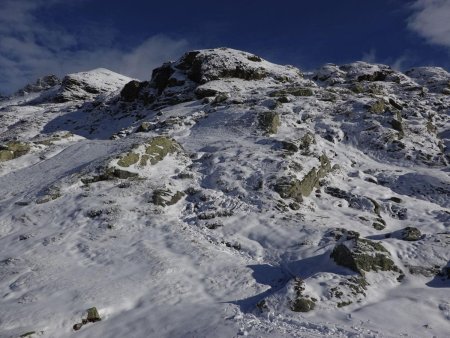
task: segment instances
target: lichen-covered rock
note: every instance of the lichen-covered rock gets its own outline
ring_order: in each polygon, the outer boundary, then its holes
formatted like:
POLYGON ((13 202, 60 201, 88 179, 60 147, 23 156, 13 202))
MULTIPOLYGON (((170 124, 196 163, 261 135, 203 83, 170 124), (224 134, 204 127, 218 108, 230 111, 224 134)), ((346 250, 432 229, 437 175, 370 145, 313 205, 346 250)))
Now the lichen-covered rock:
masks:
POLYGON ((101 321, 101 318, 96 307, 92 307, 87 310, 87 321, 90 322, 94 322, 101 321))
POLYGON ((0 162, 4 161, 8 161, 22 156, 26 154, 30 151, 31 148, 29 144, 22 142, 17 141, 13 141, 2 145, 0 145, 0 162))
POLYGON ((419 229, 418 229, 414 227, 405 227, 401 232, 401 238, 406 241, 416 241, 420 240, 422 235, 419 229))
POLYGON ((258 121, 261 129, 263 129, 266 133, 271 134, 276 134, 278 130, 278 128, 281 124, 279 115, 275 112, 269 111, 265 111, 267 112, 263 112, 258 115, 258 121))
POLYGON ((0 151, 0 162, 8 161, 14 159, 14 154, 11 150, 5 149, 1 150, 0 151))
POLYGON ((319 157, 320 165, 316 168, 312 168, 301 180, 294 177, 282 177, 278 179, 274 186, 274 190, 283 198, 291 198, 298 202, 302 202, 303 198, 309 196, 312 192, 316 186, 318 186, 320 179, 325 177, 331 170, 331 164, 327 156, 324 154, 319 157))
POLYGON ((290 309, 295 312, 307 312, 312 311, 315 307, 315 302, 310 299, 301 297, 300 297, 293 300, 290 305, 290 309))
POLYGON ((380 114, 384 113, 386 109, 386 105, 383 100, 379 100, 374 102, 369 106, 369 110, 371 113, 380 114))
POLYGON ((134 164, 138 162, 140 158, 139 154, 133 152, 129 152, 121 158, 119 160, 117 164, 122 167, 129 167, 134 164))
POLYGON ((153 165, 165 158, 168 154, 172 154, 182 149, 180 145, 174 140, 170 138, 163 136, 157 136, 147 143, 146 147, 145 152, 149 157, 150 163, 153 165))
POLYGON ((291 293, 295 296, 290 299, 289 305, 291 310, 295 312, 308 312, 314 309, 316 304, 316 300, 304 294, 305 288, 305 282, 301 278, 295 277, 292 284, 292 288, 291 293))
POLYGON ((301 96, 313 96, 314 94, 313 90, 311 88, 305 87, 287 87, 287 88, 280 90, 274 91, 269 94, 272 97, 285 97, 286 95, 301 96))
POLYGON ((332 251, 331 256, 336 263, 337 264, 348 268, 363 275, 364 272, 373 271, 389 271, 400 272, 400 270, 392 260, 388 251, 379 243, 371 241, 367 239, 355 238, 354 239, 346 241, 337 245, 332 251))
MULTIPOLYGON (((99 180, 107 180, 114 177, 123 179, 139 177, 139 171, 149 164, 154 165, 164 159, 168 154, 172 154, 181 151, 182 147, 174 140, 168 137, 162 136, 157 136, 143 144, 135 146, 132 151, 124 154, 117 160, 112 162, 106 172, 98 176, 99 180)), ((85 183, 92 183, 89 178, 85 178, 85 183)))

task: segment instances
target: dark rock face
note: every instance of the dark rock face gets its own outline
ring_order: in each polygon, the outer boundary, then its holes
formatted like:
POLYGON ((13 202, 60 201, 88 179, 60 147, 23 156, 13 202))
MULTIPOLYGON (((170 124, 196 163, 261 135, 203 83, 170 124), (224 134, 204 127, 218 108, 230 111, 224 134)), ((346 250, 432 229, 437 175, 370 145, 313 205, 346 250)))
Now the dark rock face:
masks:
POLYGON ((151 87, 155 88, 158 90, 158 94, 161 94, 163 90, 169 86, 171 76, 172 76, 175 71, 174 70, 171 65, 171 63, 165 63, 160 67, 153 70, 152 75, 151 83, 151 87))
POLYGON ((149 82, 141 82, 134 80, 126 84, 120 93, 121 100, 128 102, 131 102, 139 98, 141 90, 147 86, 149 82))

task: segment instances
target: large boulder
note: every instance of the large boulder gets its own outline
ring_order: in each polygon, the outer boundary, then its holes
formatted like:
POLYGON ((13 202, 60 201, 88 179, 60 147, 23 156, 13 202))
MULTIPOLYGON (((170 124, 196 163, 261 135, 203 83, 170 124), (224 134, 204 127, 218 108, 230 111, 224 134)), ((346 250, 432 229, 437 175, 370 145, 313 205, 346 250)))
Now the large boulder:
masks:
POLYGON ((373 271, 393 271, 399 273, 400 269, 396 266, 391 257, 389 252, 379 243, 367 239, 359 238, 353 238, 353 239, 345 241, 337 245, 333 250, 331 256, 336 264, 346 267, 362 275, 366 272, 373 271))

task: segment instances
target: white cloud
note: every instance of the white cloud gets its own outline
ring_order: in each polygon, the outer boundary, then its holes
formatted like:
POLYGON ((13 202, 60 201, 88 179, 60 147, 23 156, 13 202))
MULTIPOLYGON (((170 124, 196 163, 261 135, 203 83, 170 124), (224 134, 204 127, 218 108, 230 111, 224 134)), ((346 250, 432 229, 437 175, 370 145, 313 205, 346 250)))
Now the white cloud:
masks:
POLYGON ((159 66, 162 62, 176 58, 189 48, 189 42, 183 39, 178 40, 162 35, 150 36, 137 46, 128 50, 123 50, 114 45, 114 31, 105 30, 93 38, 88 29, 83 33, 71 33, 62 27, 51 26, 38 20, 35 14, 37 10, 41 10, 65 0, 3 0, 0 9, 0 92, 10 93, 41 76, 49 74, 55 74, 59 76, 72 72, 87 70, 99 67, 107 68, 135 78, 146 79, 150 77, 152 69, 159 66))
POLYGON ((415 12, 409 19, 408 23, 408 27, 424 38, 430 43, 443 46, 450 48, 450 0, 416 0, 412 6, 415 12))

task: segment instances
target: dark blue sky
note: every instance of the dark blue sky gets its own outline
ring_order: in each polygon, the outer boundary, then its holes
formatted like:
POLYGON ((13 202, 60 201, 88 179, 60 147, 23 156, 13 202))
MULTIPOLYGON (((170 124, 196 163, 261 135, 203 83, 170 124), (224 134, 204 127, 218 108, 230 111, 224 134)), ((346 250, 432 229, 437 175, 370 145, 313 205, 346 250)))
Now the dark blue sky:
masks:
POLYGON ((23 29, 5 29, 7 22, 0 21, 0 75, 4 76, 0 83, 0 91, 17 86, 22 82, 50 72, 59 74, 99 67, 108 68, 140 78, 148 78, 152 68, 168 58, 178 58, 186 49, 219 47, 225 46, 252 52, 277 63, 290 64, 309 70, 327 62, 344 63, 362 59, 372 62, 386 63, 402 69, 420 65, 437 65, 449 69, 450 33, 450 0, 355 0, 273 1, 262 0, 210 1, 78 0, 71 1, 55 0, 0 0, 6 4, 2 12, 0 7, 0 19, 18 11, 24 22, 23 29), (7 64, 1 60, 7 59, 15 68, 15 76, 2 70, 7 64), (9 36, 14 38, 12 42, 5 38, 9 36))

